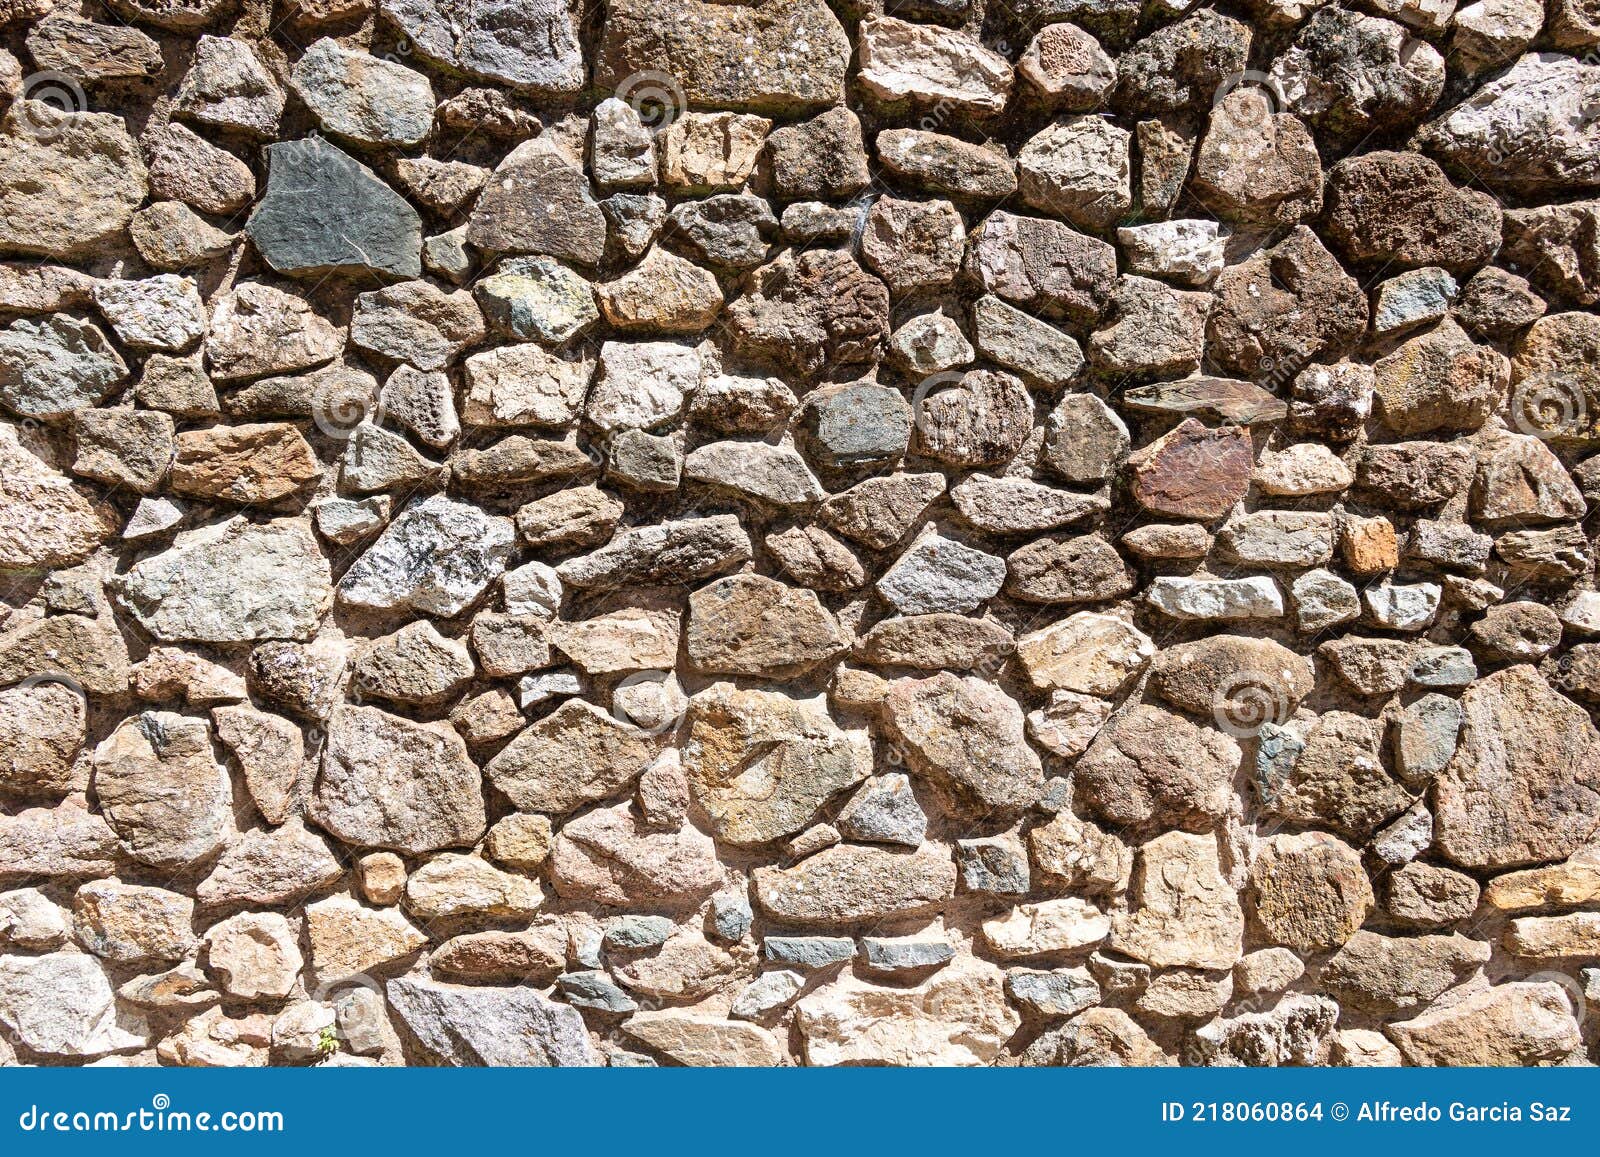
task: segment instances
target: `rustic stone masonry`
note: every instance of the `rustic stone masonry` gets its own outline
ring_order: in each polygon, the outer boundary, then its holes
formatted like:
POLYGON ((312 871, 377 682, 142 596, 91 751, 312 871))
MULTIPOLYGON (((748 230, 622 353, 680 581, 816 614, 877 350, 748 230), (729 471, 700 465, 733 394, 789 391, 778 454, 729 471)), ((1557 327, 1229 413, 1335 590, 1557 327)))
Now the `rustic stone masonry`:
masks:
POLYGON ((104 0, 2 0, 0 38, 0 1061, 51 1065, 1589 1064, 1600 996, 1600 619, 1589 508, 1600 496, 1600 170, 1600 19, 1583 0, 1244 0, 1194 8, 1168 0, 605 0, 104 0))

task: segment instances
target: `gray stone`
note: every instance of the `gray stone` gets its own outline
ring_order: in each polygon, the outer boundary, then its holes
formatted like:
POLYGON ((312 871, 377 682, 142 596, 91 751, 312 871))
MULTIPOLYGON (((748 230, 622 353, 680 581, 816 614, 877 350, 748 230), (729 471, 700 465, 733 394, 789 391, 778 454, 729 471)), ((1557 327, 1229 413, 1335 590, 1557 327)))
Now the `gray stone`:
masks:
POLYGON ((197 40, 193 61, 174 98, 174 111, 186 119, 264 139, 275 136, 288 99, 280 86, 261 61, 253 46, 243 39, 203 35, 197 40))
POLYGON ((1003 560, 932 532, 921 538, 901 556, 876 584, 879 593, 901 613, 908 615, 947 612, 965 613, 973 610, 998 593, 1006 578, 1006 566, 1003 560))
POLYGON ((503 573, 515 545, 511 519, 486 514, 479 508, 436 495, 410 505, 388 525, 381 537, 358 558, 341 580, 338 597, 347 604, 380 609, 406 608, 447 618, 457 616, 503 573))
POLYGON ((268 188, 245 227, 264 260, 277 272, 293 276, 350 275, 372 273, 397 278, 413 278, 421 275, 421 221, 416 211, 368 168, 319 137, 268 145, 268 188))
POLYGON ((463 10, 441 0, 381 0, 380 9, 424 58, 474 77, 500 83, 535 96, 571 96, 583 88, 586 76, 575 13, 565 0, 491 0, 463 10))
POLYGON ((438 1063, 456 1066, 597 1066, 602 1062, 576 1009, 554 1003, 529 987, 504 988, 448 985, 428 980, 405 978, 388 981, 385 994, 399 1019, 418 1042, 438 1063))
POLYGON ((557 985, 568 1004, 574 1007, 612 1014, 632 1013, 638 1009, 638 1003, 603 971, 593 970, 562 974, 556 978, 557 985))
POLYGON ((393 61, 346 49, 327 37, 310 46, 293 68, 291 81, 294 89, 326 130, 371 145, 414 145, 426 138, 432 127, 435 99, 425 76, 393 61))
POLYGON ((260 639, 311 639, 332 603, 331 570, 318 548, 308 520, 287 518, 254 525, 241 516, 179 535, 169 549, 138 562, 116 584, 117 601, 158 640, 232 643, 260 639))
POLYGON ((56 419, 66 417, 75 410, 97 404, 129 376, 126 364, 104 333, 92 323, 57 314, 40 319, 19 318, 0 333, 0 401, 13 411, 27 418, 56 419))
POLYGON ((912 847, 919 847, 926 836, 927 819, 911 788, 909 779, 899 772, 870 778, 853 794, 840 811, 836 823, 841 834, 848 838, 868 842, 888 843, 912 847))

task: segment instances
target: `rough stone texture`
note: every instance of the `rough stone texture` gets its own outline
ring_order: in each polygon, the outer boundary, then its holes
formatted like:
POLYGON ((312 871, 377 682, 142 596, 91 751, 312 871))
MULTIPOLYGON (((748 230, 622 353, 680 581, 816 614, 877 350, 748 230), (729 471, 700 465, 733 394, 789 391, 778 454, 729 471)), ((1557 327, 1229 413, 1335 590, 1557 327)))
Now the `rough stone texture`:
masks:
POLYGON ((108 0, 110 17, 21 0, 0 6, 0 258, 0 1059, 5 1063, 815 1065, 1570 1063, 1597 1059, 1573 986, 1600 951, 1600 624, 1590 512, 1600 499, 1597 21, 1585 3, 1244 0, 1243 7, 1030 0, 1017 12, 948 0, 849 9, 821 1, 290 0, 278 9, 205 0, 108 0))

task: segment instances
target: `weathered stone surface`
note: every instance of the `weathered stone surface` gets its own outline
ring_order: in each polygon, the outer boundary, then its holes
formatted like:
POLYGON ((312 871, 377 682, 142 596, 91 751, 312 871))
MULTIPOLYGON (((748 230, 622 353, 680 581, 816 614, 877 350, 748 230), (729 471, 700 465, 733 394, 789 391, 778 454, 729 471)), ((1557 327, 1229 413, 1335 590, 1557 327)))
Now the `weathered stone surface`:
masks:
POLYGON ((503 572, 513 547, 514 533, 510 519, 488 515, 478 508, 437 495, 415 503, 397 516, 376 542, 348 570, 339 584, 339 598, 347 604, 381 609, 408 608, 445 617, 457 615, 503 572))
POLYGON ((1004 1000, 1001 971, 976 957, 964 957, 911 989, 892 989, 849 978, 813 993, 797 1004, 797 1020, 808 1064, 990 1064, 1020 1021, 1004 1000))
POLYGON ((1319 980, 1330 994, 1348 1006, 1385 1017, 1401 1016, 1422 1011, 1445 991, 1475 973, 1490 957, 1490 945, 1456 934, 1445 936, 1391 937, 1360 930, 1325 965, 1319 980))
POLYGON ((389 981, 384 990, 400 1021, 437 1063, 458 1066, 598 1066, 601 1062, 576 1009, 553 1002, 532 989, 450 985, 428 980, 403 978, 389 981))
POLYGON ((49 1057, 92 1059, 108 1053, 138 1049, 147 1043, 146 1037, 120 1024, 113 988, 99 965, 89 954, 56 952, 40 956, 7 956, 0 959, 0 1021, 26 1048, 49 1057))
POLYGON ((138 147, 118 117, 106 113, 64 112, 53 105, 24 99, 13 102, 0 127, 0 250, 58 259, 82 257, 119 238, 148 192, 147 172, 138 147))
POLYGON ((605 217, 589 191, 588 184, 574 159, 548 138, 540 137, 523 142, 500 162, 475 204, 467 228, 466 240, 480 249, 497 252, 542 254, 586 266, 596 265, 603 253, 607 229, 605 217))
POLYGON ((1185 419, 1178 427, 1140 451, 1131 463, 1133 474, 1131 486, 1135 499, 1152 514, 1209 521, 1223 517, 1248 490, 1253 459, 1249 436, 1243 428, 1232 425, 1210 430, 1194 419, 1185 419))
POLYGON ((1128 914, 1116 917, 1111 944, 1121 952, 1157 967, 1230 968, 1240 960, 1245 922, 1237 895, 1222 873, 1214 836, 1170 832, 1142 846, 1134 865, 1128 914))
POLYGON ((1359 337, 1367 325, 1368 309, 1364 292, 1308 227, 1301 225, 1275 245, 1224 271, 1216 281, 1217 300, 1208 322, 1209 353, 1225 368, 1251 378, 1286 369, 1295 373, 1313 359, 1333 360, 1359 337))
POLYGON ((416 211, 368 168, 321 138, 269 145, 268 189, 245 226, 261 257, 277 272, 292 276, 351 275, 371 273, 398 279, 420 276, 421 221, 416 211))
POLYGON ((1013 71, 1004 58, 972 39, 933 25, 911 23, 885 15, 864 21, 859 30, 859 83, 876 98, 886 102, 909 100, 921 104, 940 104, 965 112, 992 113, 1002 110, 1013 83, 1013 71))
POLYGON ((479 773, 457 733, 445 723, 417 724, 372 707, 340 706, 332 716, 311 809, 314 820, 341 839, 359 846, 389 848, 411 854, 474 843, 486 827, 479 773))
POLYGON ((1491 185, 1516 190, 1540 187, 1549 190, 1590 186, 1597 179, 1592 152, 1594 125, 1570 110, 1580 108, 1600 83, 1600 70, 1576 58, 1554 53, 1531 53, 1519 58, 1509 71, 1487 83, 1471 100, 1455 107, 1426 126, 1420 135, 1424 145, 1448 162, 1471 168, 1491 185), (1498 143, 1511 138, 1519 143, 1514 161, 1498 143))
MULTIPOLYGON (((694 107, 730 108, 765 113, 815 111, 840 103, 851 47, 837 18, 822 0, 787 0, 758 7, 729 6, 702 0, 675 0, 668 9, 640 0, 626 0, 609 10, 595 65, 597 85, 620 90, 630 78, 665 74, 681 86, 682 98, 694 107), (792 51, 803 41, 809 48, 803 55, 792 51)), ((673 100, 671 89, 653 94, 645 86, 638 95, 647 100, 673 100)))
POLYGON ((583 700, 570 700, 521 733, 483 768, 491 783, 521 809, 562 815, 584 804, 608 798, 632 781, 653 759, 657 748, 648 735, 583 700))
POLYGON ((1596 735, 1586 713, 1555 691, 1530 666, 1509 667, 1472 686, 1462 697, 1463 720, 1459 746, 1436 783, 1438 844, 1449 858, 1465 867, 1515 867, 1563 857, 1586 841, 1600 821, 1600 800, 1586 784, 1587 769, 1597 756, 1596 735))
POLYGON ((240 517, 180 534, 168 550, 136 564, 119 582, 118 600, 146 630, 162 641, 238 642, 266 638, 309 639, 333 601, 329 566, 318 550, 306 520, 282 519, 255 525, 240 517))
POLYGON ((755 903, 773 920, 782 924, 809 927, 836 928, 878 924, 887 919, 929 914, 953 894, 957 869, 947 850, 931 844, 915 851, 891 851, 877 847, 841 844, 813 855, 792 868, 761 867, 752 874, 755 903))
POLYGON ((993 684, 972 676, 962 677, 943 672, 930 678, 901 680, 892 685, 883 705, 890 732, 901 745, 913 769, 940 784, 962 805, 975 805, 987 812, 1014 812, 1036 801, 1044 785, 1039 758, 1026 744, 1022 709, 993 684))
POLYGON ((204 720, 154 710, 124 721, 94 752, 95 789, 104 815, 129 855, 145 865, 176 871, 190 866, 217 852, 233 829, 231 788, 226 771, 212 757, 210 729, 204 720))
POLYGON ((1082 328, 1092 326, 1105 310, 1117 276, 1114 248, 1058 222, 996 210, 969 238, 968 268, 986 291, 1022 308, 1082 328))
POLYGON ((1388 1032, 1408 1062, 1415 1065, 1514 1066, 1562 1064, 1581 1044, 1571 998, 1562 986, 1551 982, 1519 982, 1493 986, 1469 995, 1458 1002, 1388 1026, 1388 1032))
POLYGON ((1270 941, 1285 944, 1301 952, 1316 952, 1340 947, 1350 939, 1375 905, 1372 889, 1357 853, 1348 845, 1326 833, 1312 832, 1270 837, 1250 871, 1251 917, 1270 941))
POLYGON ((1111 719, 1076 764, 1076 788, 1091 812, 1120 827, 1133 826, 1208 831, 1224 812, 1240 759, 1240 747, 1228 734, 1202 728, 1157 707, 1140 704, 1111 719))
POLYGON ((554 844, 550 879, 559 896, 622 907, 637 905, 675 907, 696 904, 722 886, 724 871, 716 858, 711 838, 688 826, 674 832, 652 831, 643 825, 627 803, 610 808, 596 809, 564 824, 554 844))
POLYGON ((1412 37, 1396 22, 1343 9, 1321 8, 1300 28, 1290 49, 1275 60, 1268 77, 1291 108, 1333 142, 1344 146, 1371 132, 1413 127, 1427 112, 1443 90, 1446 66, 1440 54, 1425 42, 1412 37))

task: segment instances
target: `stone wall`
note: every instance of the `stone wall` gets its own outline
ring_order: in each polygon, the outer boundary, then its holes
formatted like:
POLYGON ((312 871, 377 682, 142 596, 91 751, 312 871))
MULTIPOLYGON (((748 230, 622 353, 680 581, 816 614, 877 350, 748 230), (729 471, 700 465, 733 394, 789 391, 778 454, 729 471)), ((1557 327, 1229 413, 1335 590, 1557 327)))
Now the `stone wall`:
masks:
POLYGON ((905 0, 888 11, 813 0, 617 0, 575 13, 561 0, 177 0, 6 0, 0 7, 0 798, 0 1058, 46 1064, 1586 1064, 1600 957, 1600 609, 1586 505, 1600 496, 1600 201, 1600 24, 1579 0, 1250 0, 1199 9, 1133 0, 905 0))

